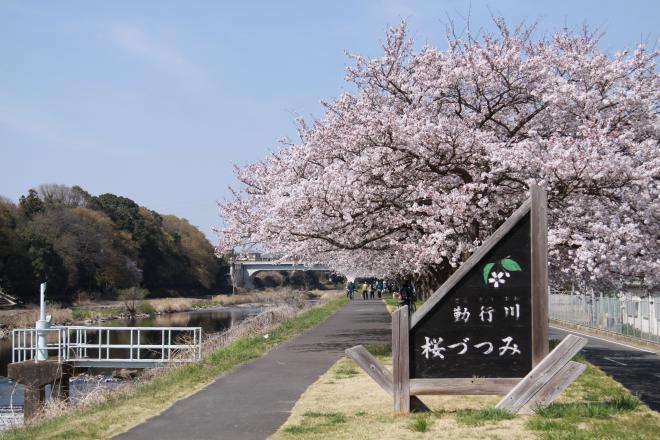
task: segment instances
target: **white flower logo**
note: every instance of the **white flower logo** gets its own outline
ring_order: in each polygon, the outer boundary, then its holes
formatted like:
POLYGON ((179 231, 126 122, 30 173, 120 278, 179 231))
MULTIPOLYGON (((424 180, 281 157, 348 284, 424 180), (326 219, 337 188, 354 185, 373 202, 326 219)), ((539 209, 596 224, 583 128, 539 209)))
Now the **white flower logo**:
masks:
MULTIPOLYGON (((505 282, 506 281, 502 278, 506 275, 503 272, 495 273, 497 272, 493 272, 492 271, 491 276, 488 280, 489 283, 493 284, 496 289, 500 284, 504 284, 505 282)), ((506 276, 509 277, 510 275, 507 271, 506 276)))
POLYGON ((497 262, 490 262, 484 265, 482 271, 484 283, 493 285, 494 288, 498 288, 502 283, 502 285, 506 283, 505 277, 510 279, 511 273, 509 272, 517 272, 522 271, 521 266, 514 260, 509 257, 505 257, 497 262), (497 270, 499 265, 500 270, 497 270))

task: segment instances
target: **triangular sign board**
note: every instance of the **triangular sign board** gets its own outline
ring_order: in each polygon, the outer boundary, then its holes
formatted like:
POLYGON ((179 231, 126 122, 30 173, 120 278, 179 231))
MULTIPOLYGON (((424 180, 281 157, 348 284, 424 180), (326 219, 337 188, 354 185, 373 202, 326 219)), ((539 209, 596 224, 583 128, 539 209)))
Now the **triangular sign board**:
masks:
POLYGON ((392 314, 392 369, 391 373, 363 347, 357 346, 346 350, 347 354, 394 399, 394 412, 406 413, 412 410, 429 410, 416 396, 434 394, 497 394, 504 395, 497 408, 515 413, 530 413, 548 405, 584 371, 585 365, 570 360, 587 343, 585 338, 569 335, 548 356, 548 295, 546 193, 533 184, 530 189, 531 197, 489 237, 423 305, 409 320, 408 307, 400 307, 392 314))
POLYGON ((411 379, 458 378, 523 378, 548 354, 546 194, 540 187, 532 186, 530 198, 494 233, 474 253, 424 304, 412 317, 408 342, 411 379))

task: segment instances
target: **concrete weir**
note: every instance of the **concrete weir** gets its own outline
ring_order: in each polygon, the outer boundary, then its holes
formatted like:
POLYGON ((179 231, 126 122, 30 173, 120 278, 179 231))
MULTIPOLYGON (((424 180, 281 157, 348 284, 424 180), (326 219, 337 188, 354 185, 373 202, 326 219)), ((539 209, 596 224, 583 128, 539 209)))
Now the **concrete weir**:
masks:
POLYGON ((26 361, 13 363, 8 366, 8 377, 25 386, 24 409, 24 416, 26 420, 30 419, 36 415, 43 405, 45 400, 45 389, 46 385, 51 385, 52 389, 51 397, 63 400, 69 398, 69 381, 73 372, 73 367, 67 364, 54 360, 37 361, 33 360, 26 361))

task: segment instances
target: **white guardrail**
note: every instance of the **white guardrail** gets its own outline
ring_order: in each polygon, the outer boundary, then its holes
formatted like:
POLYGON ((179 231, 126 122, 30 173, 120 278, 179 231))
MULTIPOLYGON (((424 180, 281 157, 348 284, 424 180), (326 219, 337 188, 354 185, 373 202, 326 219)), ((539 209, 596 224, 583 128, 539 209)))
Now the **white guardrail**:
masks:
POLYGON ((12 336, 12 363, 35 359, 37 354, 37 332, 46 332, 49 358, 71 363, 81 367, 140 368, 151 368, 163 366, 170 363, 187 363, 201 360, 202 332, 201 327, 98 327, 76 326, 58 326, 43 330, 30 329, 14 329, 12 336))

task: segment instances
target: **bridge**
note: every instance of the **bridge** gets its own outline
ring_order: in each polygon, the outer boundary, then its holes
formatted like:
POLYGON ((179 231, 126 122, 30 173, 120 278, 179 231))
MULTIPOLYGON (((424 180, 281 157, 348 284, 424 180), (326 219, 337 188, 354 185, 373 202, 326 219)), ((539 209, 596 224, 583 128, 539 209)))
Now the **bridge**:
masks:
POLYGON ((230 269, 230 273, 234 287, 255 288, 252 277, 257 273, 263 271, 332 271, 329 267, 322 265, 309 265, 293 262, 285 262, 273 260, 266 260, 246 261, 240 260, 232 263, 230 269))

